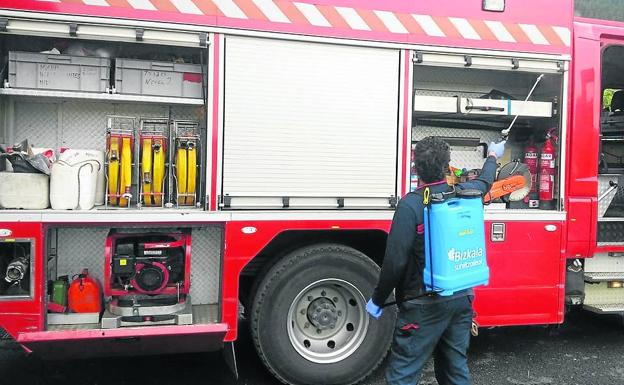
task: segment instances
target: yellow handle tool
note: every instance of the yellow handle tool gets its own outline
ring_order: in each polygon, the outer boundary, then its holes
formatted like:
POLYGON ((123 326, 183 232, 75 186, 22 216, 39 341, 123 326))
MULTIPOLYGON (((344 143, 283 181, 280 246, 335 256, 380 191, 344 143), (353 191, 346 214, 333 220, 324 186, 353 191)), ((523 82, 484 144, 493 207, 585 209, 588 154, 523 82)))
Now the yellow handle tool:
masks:
POLYGON ((109 197, 108 197, 110 205, 117 205, 118 184, 119 168, 119 137, 111 137, 110 139, 108 155, 108 191, 109 197))
POLYGON ((195 203, 196 176, 197 160, 197 151, 194 145, 187 150, 188 159, 187 166, 187 193, 192 195, 188 195, 186 198, 186 205, 194 205, 195 203))
POLYGON ((131 138, 127 137, 123 137, 122 140, 121 159, 120 186, 120 194, 126 197, 120 197, 119 202, 120 206, 128 206, 128 196, 131 190, 132 176, 132 159, 131 138))
POLYGON ((179 145, 176 152, 176 175, 177 181, 178 205, 184 205, 186 201, 183 195, 180 197, 181 194, 186 194, 187 182, 187 150, 179 145))
POLYGON ((165 171, 165 152, 163 146, 163 141, 160 139, 154 139, 153 152, 153 180, 152 184, 154 205, 157 206, 162 206, 162 198, 163 186, 165 171))
POLYGON ((152 174, 152 138, 143 138, 142 141, 142 151, 141 172, 143 191, 143 203, 147 206, 151 206, 153 202, 151 192, 152 194, 152 185, 153 181, 152 174))

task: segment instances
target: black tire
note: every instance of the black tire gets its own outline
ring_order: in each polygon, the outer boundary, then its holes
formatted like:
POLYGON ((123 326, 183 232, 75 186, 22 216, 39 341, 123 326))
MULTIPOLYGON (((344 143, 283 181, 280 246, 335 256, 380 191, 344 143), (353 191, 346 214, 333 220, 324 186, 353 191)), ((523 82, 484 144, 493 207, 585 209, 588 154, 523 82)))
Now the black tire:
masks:
MULTIPOLYGON (((254 296, 250 324, 254 344, 261 359, 271 373, 284 383, 300 385, 346 385, 360 382, 373 372, 382 362, 388 351, 391 341, 396 314, 393 308, 386 309, 383 316, 377 320, 369 318, 367 314, 360 316, 367 320, 361 322, 358 347, 335 362, 315 362, 305 357, 297 351, 291 339, 288 328, 295 328, 293 319, 288 317, 292 311, 291 306, 311 284, 329 279, 334 279, 346 282, 359 291, 364 302, 370 298, 379 275, 380 268, 365 255, 358 251, 349 247, 333 244, 322 244, 299 249, 286 256, 272 267, 262 279, 254 296)), ((357 307, 349 300, 350 305, 357 308, 352 314, 366 312, 359 298, 357 307)))

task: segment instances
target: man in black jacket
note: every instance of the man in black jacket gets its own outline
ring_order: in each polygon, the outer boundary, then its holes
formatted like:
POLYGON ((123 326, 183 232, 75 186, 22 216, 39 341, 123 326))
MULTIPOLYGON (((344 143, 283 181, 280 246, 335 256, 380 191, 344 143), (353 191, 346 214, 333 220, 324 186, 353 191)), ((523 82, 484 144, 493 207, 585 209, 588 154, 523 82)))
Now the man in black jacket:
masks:
MULTIPOLYGON (((424 295, 423 270, 425 266, 424 254, 423 195, 417 191, 408 194, 400 201, 395 212, 385 251, 385 257, 378 284, 366 309, 376 319, 381 315, 381 308, 392 290, 396 289, 399 311, 386 378, 388 385, 414 385, 418 383, 424 366, 433 353, 436 379, 440 385, 466 385, 471 383, 467 362, 467 356, 473 312, 472 308, 473 290, 469 289, 459 291, 450 296, 431 294, 424 295)), ((445 181, 445 175, 450 159, 450 149, 447 143, 436 137, 427 137, 417 143, 415 150, 415 165, 419 178, 419 190, 428 186, 432 195, 453 190, 445 181)), ((494 180, 497 166, 496 158, 503 155, 505 142, 490 144, 488 157, 478 178, 455 186, 456 189, 477 189, 486 194, 494 180)))

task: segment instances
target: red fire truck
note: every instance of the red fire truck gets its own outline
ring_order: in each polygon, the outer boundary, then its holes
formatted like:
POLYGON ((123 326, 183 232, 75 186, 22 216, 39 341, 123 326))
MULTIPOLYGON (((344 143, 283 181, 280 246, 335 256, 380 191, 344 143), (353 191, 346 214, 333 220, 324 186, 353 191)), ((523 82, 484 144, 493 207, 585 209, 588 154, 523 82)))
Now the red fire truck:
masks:
POLYGON ((561 324, 568 304, 603 313, 624 313, 624 246, 620 179, 624 173, 624 142, 619 115, 624 110, 623 25, 575 17, 571 0, 400 2, 361 0, 1 0, 0 5, 0 51, 4 84, 0 91, 0 143, 6 144, 0 187, 0 326, 26 349, 44 357, 78 358, 93 355, 154 354, 222 349, 232 365, 239 318, 247 317, 259 356, 273 374, 285 383, 351 384, 360 381, 379 365, 389 345, 394 323, 392 311, 377 321, 368 318, 364 308, 376 282, 395 205, 417 179, 410 164, 412 144, 431 134, 445 137, 452 149, 450 181, 468 177, 482 165, 484 146, 509 131, 508 149, 501 161, 500 180, 521 175, 522 187, 485 206, 487 253, 491 274, 489 286, 477 288, 475 306, 479 326, 561 324), (54 163, 46 171, 17 172, 43 157, 54 163))

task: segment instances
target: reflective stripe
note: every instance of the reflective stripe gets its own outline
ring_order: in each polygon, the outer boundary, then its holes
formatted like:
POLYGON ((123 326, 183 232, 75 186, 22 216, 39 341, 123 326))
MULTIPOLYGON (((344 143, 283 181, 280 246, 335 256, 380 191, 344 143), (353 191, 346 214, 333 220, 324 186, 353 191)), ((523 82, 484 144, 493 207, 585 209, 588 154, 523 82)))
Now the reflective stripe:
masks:
POLYGON ((394 13, 386 11, 374 11, 375 13, 382 21, 386 26, 390 32, 397 33, 401 33, 405 34, 409 32, 407 30, 397 18, 394 13))
POLYGON ((506 42, 510 42, 514 43, 516 41, 509 31, 505 27, 503 23, 496 21, 485 20, 484 22, 492 32, 499 41, 506 42))
POLYGON ((420 25, 427 35, 432 36, 444 37, 446 36, 435 22, 431 16, 425 15, 412 15, 414 18, 420 25))
POLYGON ((147 10, 157 10, 157 8, 152 4, 150 0, 127 0, 127 1, 132 7, 136 9, 147 10))
POLYGON ((335 7, 338 13, 342 16, 352 29, 359 30, 365 30, 370 31, 371 29, 353 8, 339 7, 335 7))
POLYGON ((290 23, 290 21, 284 14, 275 4, 272 0, 252 0, 255 4, 267 17, 271 21, 275 22, 290 23))
POLYGON ((548 41, 536 26, 531 24, 519 24, 520 28, 524 31, 533 44, 544 45, 548 45, 549 43, 548 41))
POLYGON ((458 18, 450 17, 449 19, 465 39, 480 40, 482 39, 470 23, 466 19, 462 18, 458 18))
POLYGON ((173 4, 181 13, 194 14, 203 15, 203 14, 199 8, 190 0, 170 0, 173 4))
POLYGON ((303 14, 309 22, 311 24, 316 26, 331 27, 331 25, 318 9, 314 5, 305 3, 301 3, 295 2, 294 4, 303 14))
POLYGON ((246 19, 248 18, 235 3, 231 0, 212 0, 215 4, 226 17, 237 18, 242 19, 246 19))

